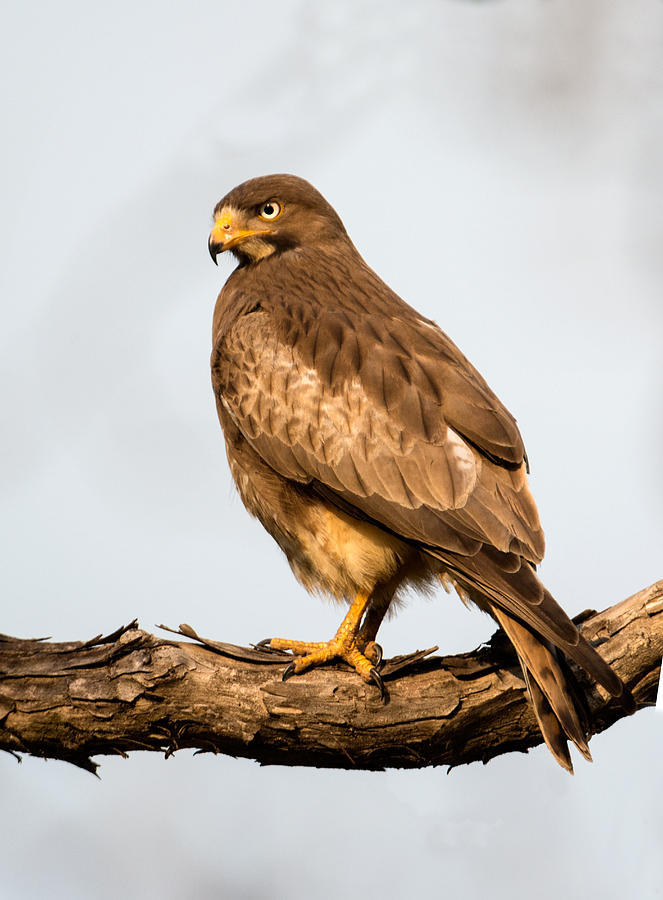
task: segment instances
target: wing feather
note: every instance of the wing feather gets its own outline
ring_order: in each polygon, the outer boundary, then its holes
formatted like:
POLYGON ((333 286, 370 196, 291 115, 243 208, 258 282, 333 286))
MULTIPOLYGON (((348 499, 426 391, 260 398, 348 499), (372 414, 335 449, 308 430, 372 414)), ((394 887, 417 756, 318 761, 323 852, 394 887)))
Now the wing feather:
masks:
POLYGON ((455 552, 474 554, 484 541, 504 552, 514 549, 537 561, 543 552, 543 538, 524 475, 522 442, 514 421, 480 377, 438 327, 419 318, 409 319, 367 313, 355 318, 347 309, 267 309, 255 306, 231 322, 217 342, 213 358, 213 380, 217 397, 262 458, 285 478, 321 486, 321 490, 337 494, 335 500, 408 539, 455 552), (491 460, 503 459, 503 467, 491 460))

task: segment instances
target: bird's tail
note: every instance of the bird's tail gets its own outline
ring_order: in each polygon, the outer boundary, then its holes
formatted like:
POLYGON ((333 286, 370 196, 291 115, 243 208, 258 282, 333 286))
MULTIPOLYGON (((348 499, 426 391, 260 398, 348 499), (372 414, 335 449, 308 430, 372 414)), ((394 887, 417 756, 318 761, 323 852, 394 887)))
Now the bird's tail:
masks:
POLYGON ((629 714, 635 710, 635 703, 630 692, 616 673, 588 642, 538 578, 532 566, 516 554, 503 552, 484 546, 480 552, 469 558, 428 547, 427 552, 444 562, 446 576, 459 588, 467 593, 470 600, 492 615, 502 627, 514 646, 522 666, 534 710, 546 743, 557 760, 567 771, 573 771, 566 739, 573 741, 584 756, 589 760, 587 717, 583 716, 583 695, 567 665, 567 658, 582 668, 600 685, 621 703, 629 714))
POLYGON ((533 708, 546 744, 558 762, 569 772, 574 773, 567 740, 571 740, 586 759, 593 760, 587 742, 589 734, 581 700, 572 678, 566 673, 553 644, 538 636, 498 606, 491 604, 493 615, 501 626, 515 648, 521 665, 533 708))

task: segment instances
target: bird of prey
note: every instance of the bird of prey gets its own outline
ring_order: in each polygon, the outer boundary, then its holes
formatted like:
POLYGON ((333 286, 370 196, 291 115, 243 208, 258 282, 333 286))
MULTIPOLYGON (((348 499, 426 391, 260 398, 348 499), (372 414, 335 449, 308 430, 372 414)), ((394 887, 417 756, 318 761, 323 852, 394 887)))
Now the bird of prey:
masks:
POLYGON ((248 512, 256 516, 284 552, 297 579, 309 590, 349 602, 349 610, 333 639, 324 643, 272 638, 269 646, 294 653, 284 678, 339 657, 348 662, 364 680, 382 686, 377 631, 388 608, 409 588, 425 588, 441 581, 494 617, 515 647, 543 738, 559 763, 572 772, 568 738, 590 760, 583 707, 565 658, 572 659, 612 695, 630 705, 630 694, 617 675, 585 639, 537 577, 536 568, 544 553, 544 537, 527 479, 528 461, 517 423, 477 371, 442 330, 396 295, 361 258, 334 209, 309 182, 291 175, 271 175, 245 181, 216 204, 208 248, 215 263, 218 254, 229 250, 239 262, 218 296, 213 321, 212 381, 232 476, 248 512))

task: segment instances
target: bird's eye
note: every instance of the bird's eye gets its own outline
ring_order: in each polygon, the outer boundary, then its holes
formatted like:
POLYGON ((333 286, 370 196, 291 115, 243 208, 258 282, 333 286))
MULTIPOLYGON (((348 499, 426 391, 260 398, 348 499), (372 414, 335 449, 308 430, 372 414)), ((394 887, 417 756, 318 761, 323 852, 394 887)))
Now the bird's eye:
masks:
POLYGON ((279 217, 282 211, 281 205, 276 201, 272 200, 265 203, 260 207, 259 212, 260 218, 270 221, 274 220, 279 217))

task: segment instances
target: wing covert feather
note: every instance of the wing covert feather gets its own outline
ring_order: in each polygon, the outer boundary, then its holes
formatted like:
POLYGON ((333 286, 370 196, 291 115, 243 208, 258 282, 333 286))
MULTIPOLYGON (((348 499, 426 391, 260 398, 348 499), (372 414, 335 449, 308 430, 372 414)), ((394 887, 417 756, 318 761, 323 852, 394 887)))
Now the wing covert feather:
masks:
MULTIPOLYGON (((495 466, 475 450, 446 419, 447 397, 433 359, 422 361, 412 349, 429 344, 432 326, 421 325, 422 333, 407 352, 408 338, 417 333, 378 316, 366 316, 353 323, 345 311, 331 311, 306 320, 305 315, 282 315, 288 330, 286 338, 274 312, 257 309, 237 318, 216 345, 213 360, 213 384, 219 400, 263 459, 284 477, 306 483, 314 483, 405 538, 465 554, 475 554, 484 540, 503 550, 520 547, 530 559, 538 559, 543 549, 537 515, 522 474, 495 466), (509 515, 503 518, 504 497, 509 515)), ((490 398, 481 393, 473 408, 488 410, 490 398)), ((506 441, 507 427, 494 427, 495 439, 506 441)))

